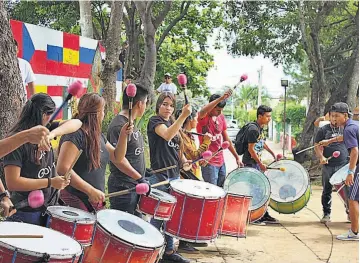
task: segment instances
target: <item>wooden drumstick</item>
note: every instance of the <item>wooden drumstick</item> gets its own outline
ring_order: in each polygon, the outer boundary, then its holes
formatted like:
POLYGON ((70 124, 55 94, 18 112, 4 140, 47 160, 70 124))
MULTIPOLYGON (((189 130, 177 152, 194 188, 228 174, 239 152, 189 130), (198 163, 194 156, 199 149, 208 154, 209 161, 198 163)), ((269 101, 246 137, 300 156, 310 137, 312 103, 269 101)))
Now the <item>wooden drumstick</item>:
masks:
POLYGON ((286 171, 285 167, 267 167, 268 171, 269 169, 272 170, 277 170, 285 172, 286 171))
POLYGON ((311 149, 316 148, 314 147, 321 145, 318 143, 312 146, 299 151, 294 154, 296 155, 300 153, 304 152, 311 149))
POLYGON ((43 238, 43 235, 22 235, 11 234, 7 235, 0 235, 0 238, 43 238))
POLYGON ((171 166, 155 170, 149 172, 150 174, 154 174, 158 173, 172 169, 176 168, 177 166, 178 165, 173 165, 171 166))
MULTIPOLYGON (((339 194, 339 193, 346 185, 344 182, 341 187, 335 192, 338 194, 339 194)), ((328 204, 330 204, 332 200, 329 200, 328 204)))
MULTIPOLYGON (((108 194, 105 195, 106 198, 111 197, 119 196, 127 194, 131 192, 136 191, 136 187, 134 187, 132 188, 115 192, 108 194)), ((160 186, 169 184, 170 182, 171 181, 167 180, 165 181, 164 181, 151 185, 151 188, 155 188, 160 186)))

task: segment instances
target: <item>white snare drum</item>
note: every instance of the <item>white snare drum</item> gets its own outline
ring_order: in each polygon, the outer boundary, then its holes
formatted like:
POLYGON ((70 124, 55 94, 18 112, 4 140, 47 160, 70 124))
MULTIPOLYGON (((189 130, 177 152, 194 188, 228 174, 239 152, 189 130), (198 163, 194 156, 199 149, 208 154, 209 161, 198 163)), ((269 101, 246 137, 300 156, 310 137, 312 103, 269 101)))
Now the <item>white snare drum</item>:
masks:
POLYGON ((350 166, 349 163, 348 163, 337 171, 332 175, 329 181, 335 188, 341 200, 348 209, 348 189, 346 185, 343 186, 344 183, 348 174, 349 166, 350 166))
POLYGON ((43 238, 0 238, 0 262, 5 263, 21 263, 38 262, 71 263, 78 262, 82 252, 82 247, 78 242, 67 236, 61 233, 48 228, 38 226, 24 223, 12 222, 0 222, 0 233, 3 235, 43 235, 43 238))

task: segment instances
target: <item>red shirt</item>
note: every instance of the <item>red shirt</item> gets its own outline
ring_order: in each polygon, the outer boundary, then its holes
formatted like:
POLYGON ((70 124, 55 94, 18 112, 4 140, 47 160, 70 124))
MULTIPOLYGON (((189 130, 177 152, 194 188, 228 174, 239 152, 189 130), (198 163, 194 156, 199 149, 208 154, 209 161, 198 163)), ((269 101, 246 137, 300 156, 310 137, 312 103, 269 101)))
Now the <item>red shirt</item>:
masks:
MULTIPOLYGON (((226 130, 227 126, 225 118, 223 114, 222 114, 218 116, 209 117, 208 115, 203 118, 198 120, 198 123, 196 128, 198 133, 205 133, 207 132, 214 136, 208 150, 209 150, 213 153, 217 151, 221 146, 223 139, 222 132, 226 130)), ((215 166, 219 167, 223 165, 224 163, 224 159, 223 152, 220 152, 212 158, 209 162, 209 164, 215 166)), ((203 142, 203 137, 199 135, 200 144, 204 143, 203 142)))

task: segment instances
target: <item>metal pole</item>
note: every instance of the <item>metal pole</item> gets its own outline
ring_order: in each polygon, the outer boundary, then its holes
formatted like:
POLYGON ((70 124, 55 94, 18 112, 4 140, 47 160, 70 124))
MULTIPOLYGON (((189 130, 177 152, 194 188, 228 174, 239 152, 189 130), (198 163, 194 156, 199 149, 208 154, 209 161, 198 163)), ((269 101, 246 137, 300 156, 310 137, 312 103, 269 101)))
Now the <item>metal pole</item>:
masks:
POLYGON ((283 116, 284 114, 283 125, 284 125, 283 130, 283 158, 285 158, 285 150, 286 144, 285 140, 286 136, 285 138, 286 126, 286 88, 288 87, 284 86, 285 91, 284 96, 284 112, 283 116))

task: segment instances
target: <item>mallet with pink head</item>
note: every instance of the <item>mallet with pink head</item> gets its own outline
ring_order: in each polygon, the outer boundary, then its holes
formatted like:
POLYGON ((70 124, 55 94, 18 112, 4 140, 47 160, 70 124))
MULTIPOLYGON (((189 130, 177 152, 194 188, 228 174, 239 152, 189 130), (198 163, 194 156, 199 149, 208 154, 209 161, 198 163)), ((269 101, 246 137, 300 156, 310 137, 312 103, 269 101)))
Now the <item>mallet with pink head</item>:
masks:
POLYGON ((43 206, 44 202, 44 195, 42 190, 34 190, 29 193, 28 198, 24 200, 19 202, 20 203, 15 204, 15 206, 10 208, 10 212, 11 211, 14 209, 21 209, 29 206, 30 207, 35 209, 40 207, 43 206))
POLYGON ((190 103, 189 102, 186 94, 186 92, 187 78, 185 74, 182 73, 178 75, 177 78, 179 85, 183 88, 185 103, 185 105, 190 103))
POLYGON ((239 84, 245 81, 246 79, 247 81, 248 75, 247 74, 243 74, 243 76, 242 74, 239 81, 233 88, 233 90, 235 90, 239 84))
POLYGON ((213 153, 211 157, 206 160, 206 164, 207 163, 214 157, 219 153, 224 150, 229 148, 230 144, 228 141, 224 141, 219 149, 214 153, 213 153))
MULTIPOLYGON (((129 100, 129 125, 132 125, 132 114, 133 102, 133 98, 136 96, 137 88, 135 84, 130 83, 126 88, 126 95, 128 96, 129 100)), ((131 138, 129 134, 129 142, 131 138)))
POLYGON ((203 152, 201 156, 201 157, 198 158, 192 161, 191 164, 193 164, 201 160, 209 160, 211 158, 212 154, 212 152, 208 150, 204 152, 203 152))
MULTIPOLYGON (((135 191, 138 195, 147 194, 149 191, 149 185, 145 183, 139 183, 141 184, 137 184, 136 187, 135 187, 125 190, 120 191, 105 195, 105 197, 112 197, 124 195, 135 191)), ((165 181, 164 181, 151 185, 151 188, 155 188, 160 186, 169 184, 169 181, 167 180, 165 181)))

